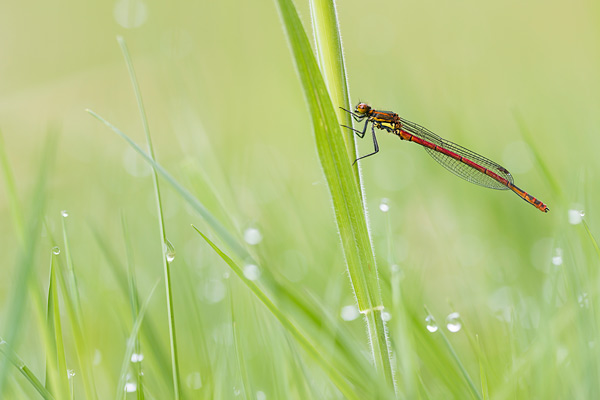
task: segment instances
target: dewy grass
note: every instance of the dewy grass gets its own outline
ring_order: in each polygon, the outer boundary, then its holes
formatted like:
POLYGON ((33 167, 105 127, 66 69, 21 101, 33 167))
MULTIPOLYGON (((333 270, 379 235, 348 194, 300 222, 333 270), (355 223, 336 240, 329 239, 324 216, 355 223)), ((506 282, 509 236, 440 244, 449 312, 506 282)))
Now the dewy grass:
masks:
MULTIPOLYGON (((169 251, 170 242, 167 237, 163 213, 163 209, 157 171, 153 168, 152 173, 159 225, 159 229, 161 237, 161 246, 164 247, 162 259, 164 274, 166 294, 168 319, 169 332, 171 352, 171 362, 174 390, 174 399, 179 400, 181 390, 177 344, 177 339, 175 319, 175 309, 173 303, 172 284, 171 280, 170 263, 171 263, 169 251)), ((155 161, 155 157, 146 114, 140 90, 131 60, 124 39, 118 36, 118 41, 124 56, 126 62, 136 98, 144 130, 149 151, 149 157, 155 161)))
MULTIPOLYGON (((55 135, 49 133, 47 140, 34 189, 30 211, 25 230, 24 239, 21 245, 17 262, 18 277, 13 287, 13 296, 6 323, 3 325, 7 327, 6 342, 11 346, 16 346, 22 326, 27 293, 34 264, 34 256, 37 247, 46 198, 46 184, 54 159, 57 139, 55 135)), ((0 360, 0 396, 3 392, 8 372, 8 359, 5 357, 0 360)), ((4 164, 9 163, 5 159, 4 164)))

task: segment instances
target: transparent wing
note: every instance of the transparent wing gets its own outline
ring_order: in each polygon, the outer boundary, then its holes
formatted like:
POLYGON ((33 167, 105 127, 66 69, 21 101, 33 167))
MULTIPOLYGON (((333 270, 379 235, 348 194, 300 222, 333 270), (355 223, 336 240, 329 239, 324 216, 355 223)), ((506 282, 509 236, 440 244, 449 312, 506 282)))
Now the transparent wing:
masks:
MULTIPOLYGON (((498 164, 459 145, 444 139, 423 127, 407 120, 401 118, 402 128, 406 131, 420 138, 428 141, 442 148, 449 150, 493 172, 511 183, 514 183, 512 175, 503 167, 498 164)), ((425 149, 429 154, 433 158, 440 164, 454 174, 468 181, 478 185, 493 189, 504 190, 508 189, 508 187, 467 164, 435 150, 425 147, 425 149)))

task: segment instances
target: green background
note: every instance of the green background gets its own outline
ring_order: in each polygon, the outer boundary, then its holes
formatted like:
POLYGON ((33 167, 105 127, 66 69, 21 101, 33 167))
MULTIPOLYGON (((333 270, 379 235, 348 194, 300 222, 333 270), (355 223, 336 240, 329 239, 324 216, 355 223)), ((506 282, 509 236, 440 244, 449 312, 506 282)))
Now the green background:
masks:
MULTIPOLYGON (((396 363, 413 356, 413 384, 398 384, 406 392, 425 398, 464 398, 470 394, 463 381, 446 381, 458 370, 439 334, 426 332, 424 303, 442 326, 447 314, 459 311, 464 329, 447 337, 478 388, 496 398, 587 398, 598 390, 598 258, 590 234, 597 234, 598 146, 600 11, 594 2, 540 1, 340 2, 337 7, 352 102, 364 101, 379 109, 391 110, 503 165, 513 174, 516 184, 550 206, 545 215, 510 193, 484 189, 450 175, 417 146, 381 132, 379 154, 361 162, 373 241, 386 308, 390 313, 390 336, 409 335, 412 355, 395 353, 396 363), (397 331, 392 294, 401 288, 403 309, 411 316, 409 325, 397 331), (569 209, 585 211, 586 226, 568 224, 569 209), (378 205, 386 197, 391 210, 382 214, 378 205), (486 376, 487 389, 481 389, 481 368, 486 376), (477 354, 476 335, 483 355, 477 354)), ((125 248, 120 216, 126 220, 142 302, 162 275, 160 239, 150 169, 128 145, 83 110, 90 108, 120 128, 145 148, 143 132, 126 66, 115 37, 125 37, 138 75, 158 161, 240 239, 249 227, 261 231, 262 241, 247 248, 282 286, 320 304, 317 312, 331 331, 346 331, 368 366, 368 343, 362 318, 344 322, 340 316, 341 307, 354 304, 326 185, 316 152, 312 126, 276 6, 273 2, 61 2, 51 4, 22 3, 0 6, 0 129, 26 217, 34 195, 37 173, 48 132, 59 132, 56 159, 49 172, 41 238, 35 250, 33 280, 46 298, 53 237, 62 240, 61 209, 70 212, 65 222, 84 315, 86 339, 94 357, 93 371, 100 399, 114 395, 132 319, 126 287, 125 248), (120 263, 109 261, 99 242, 107 244, 120 263)), ((205 224, 168 185, 162 184, 167 235, 176 250, 172 279, 183 391, 191 398, 306 398, 337 398, 341 396, 322 372, 190 226, 206 231, 205 224)), ((148 306, 158 341, 142 342, 148 398, 171 397, 170 368, 158 354, 169 355, 166 305, 162 282, 148 306)), ((16 296, 20 246, 4 185, 0 191, 0 254, 5 254, 0 282, 0 321, 7 321, 16 296)), ((23 315, 22 335, 15 350, 40 379, 44 377, 46 350, 38 332, 45 327, 28 303, 23 315)), ((27 381, 11 366, 5 390, 7 398, 37 396, 27 381)), ((67 316, 65 320, 66 364, 75 371, 74 392, 82 396, 82 386, 67 316)), ((306 30, 311 33, 309 4, 296 2, 306 30)), ((317 342, 335 338, 329 331, 311 333, 317 342)), ((359 154, 371 152, 372 142, 359 141, 359 154)))

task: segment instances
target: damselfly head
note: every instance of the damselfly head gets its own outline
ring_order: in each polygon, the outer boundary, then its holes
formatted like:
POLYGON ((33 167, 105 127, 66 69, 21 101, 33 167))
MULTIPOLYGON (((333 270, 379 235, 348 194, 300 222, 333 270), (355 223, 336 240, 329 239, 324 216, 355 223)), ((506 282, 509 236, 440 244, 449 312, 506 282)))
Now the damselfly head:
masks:
POLYGON ((359 114, 364 115, 368 114, 371 109, 371 107, 365 103, 360 103, 356 106, 355 111, 355 113, 359 114))

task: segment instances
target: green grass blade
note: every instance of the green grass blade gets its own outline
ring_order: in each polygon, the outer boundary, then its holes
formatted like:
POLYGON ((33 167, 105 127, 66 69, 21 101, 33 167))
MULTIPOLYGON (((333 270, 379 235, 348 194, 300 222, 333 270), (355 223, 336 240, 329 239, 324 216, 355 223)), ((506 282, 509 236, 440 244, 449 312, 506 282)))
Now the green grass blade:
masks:
POLYGON ((242 379, 242 390, 244 394, 244 398, 247 400, 254 398, 253 393, 243 350, 241 347, 240 331, 238 327, 238 322, 236 319, 234 299, 233 293, 238 291, 232 290, 231 283, 229 284, 229 294, 231 315, 233 334, 233 342, 239 371, 242 379))
POLYGON ((2 353, 5 359, 15 366, 21 373, 32 385, 44 399, 53 400, 54 398, 50 392, 49 392, 35 375, 17 354, 9 347, 7 342, 0 338, 0 353, 2 353))
MULTIPOLYGON (((446 347, 452 358, 456 363, 463 377, 467 383, 470 390, 473 396, 478 399, 481 400, 482 398, 475 385, 463 364, 455 350, 445 334, 441 326, 438 332, 442 338, 446 347)), ((428 315, 432 315, 426 306, 425 309, 428 315)))
POLYGON ((77 356, 82 370, 81 374, 84 378, 82 382, 87 398, 92 399, 97 397, 93 370, 91 360, 92 358, 88 343, 88 336, 85 331, 86 327, 80 299, 77 281, 69 244, 69 238, 67 233, 66 222, 67 217, 61 215, 61 221, 63 236, 63 244, 66 261, 66 276, 65 278, 67 289, 64 293, 70 297, 68 304, 71 305, 74 318, 71 323, 75 322, 74 329, 78 332, 75 336, 77 349, 77 356))
POLYGON ((384 376, 389 385, 393 385, 392 365, 389 355, 389 344, 386 338, 385 327, 380 318, 383 307, 381 298, 376 266, 356 175, 353 173, 335 111, 301 22, 291 0, 276 0, 280 13, 311 116, 319 158, 328 184, 348 270, 360 311, 367 315, 367 325, 372 353, 377 371, 384 376))
MULTIPOLYGON (((162 258, 163 267, 165 279, 165 284, 167 307, 172 370, 174 390, 174 398, 179 400, 181 391, 177 345, 177 340, 171 278, 170 267, 166 250, 162 258)), ((151 159, 155 161, 155 157, 146 114, 142 99, 141 93, 133 66, 127 47, 123 38, 119 36, 118 41, 125 59, 136 98, 142 122, 151 159)), ((162 205, 161 194, 158 178, 158 172, 153 167, 153 180, 160 234, 161 234, 161 246, 168 246, 168 242, 164 220, 162 205)))
POLYGON ((236 254, 242 258, 249 258, 250 254, 247 251, 225 228, 207 209, 204 205, 179 183, 159 164, 154 160, 138 145, 128 136, 119 129, 98 114, 91 110, 87 109, 86 111, 105 125, 123 139, 157 171, 192 208, 202 217, 219 237, 225 242, 226 246, 236 254))
MULTIPOLYGON (((13 286, 14 291, 7 318, 3 326, 7 328, 6 341, 17 349, 21 329, 28 289, 28 284, 34 265, 34 256, 40 235, 40 231, 45 202, 45 193, 47 177, 50 173, 56 149, 56 135, 50 134, 47 138, 35 186, 35 190, 32 196, 31 210, 25 232, 23 244, 17 259, 16 271, 18 271, 16 280, 13 286)), ((7 376, 8 359, 4 358, 0 363, 0 398, 4 393, 4 386, 7 376)))
MULTIPOLYGON (((110 242, 103 238, 96 228, 91 230, 98 245, 102 253, 106 259, 109 267, 114 276, 120 291, 126 298, 129 291, 128 278, 124 271, 128 268, 121 263, 121 258, 117 256, 115 251, 110 246, 110 242)), ((162 371, 163 366, 169 365, 169 358, 164 349, 162 340, 159 339, 158 330, 152 318, 152 314, 148 314, 144 320, 144 324, 141 333, 145 341, 152 350, 153 354, 156 359, 156 363, 162 371)), ((162 386, 172 391, 172 380, 170 372, 166 377, 164 374, 159 374, 162 386)), ((135 296, 139 298, 139 292, 135 296)))
POLYGON ((153 295, 161 280, 158 280, 153 287, 141 308, 134 323, 129 336, 126 347, 119 376, 119 381, 117 385, 115 399, 125 399, 126 397, 125 387, 127 376, 128 366, 131 361, 131 357, 135 349, 138 335, 143 319, 153 295))
POLYGON ((517 110, 513 110, 513 115, 521 131, 523 138, 533 153, 536 162, 546 180, 550 185, 553 191, 565 205, 565 195, 561 186, 555 178, 555 175, 551 173, 550 169, 538 150, 537 142, 533 138, 529 129, 527 126, 523 117, 517 110))
MULTIPOLYGON (((351 105, 347 80, 337 14, 335 3, 330 0, 310 0, 311 17, 320 69, 329 92, 333 104, 349 109, 351 105)), ((355 134, 342 135, 345 142, 349 159, 357 159, 355 134)), ((350 114, 336 107, 339 121, 344 121, 345 125, 352 126, 352 120, 350 114)), ((358 167, 355 171, 358 179, 358 167)))
MULTIPOLYGON (((121 213, 121 222, 125 246, 127 265, 127 271, 129 287, 129 296, 133 320, 135 322, 139 314, 140 308, 134 263, 132 246, 126 224, 124 215, 121 213)), ((142 360, 138 360, 134 365, 134 370, 136 374, 136 394, 138 400, 142 400, 145 398, 144 394, 142 365, 142 360)), ((139 329, 135 339, 134 350, 136 354, 142 354, 140 340, 141 342, 141 334, 139 329)))
POLYGON ((53 333, 52 338, 52 346, 48 348, 46 371, 47 383, 50 390, 56 394, 59 399, 64 399, 70 398, 69 389, 69 383, 65 351, 62 330, 61 316, 59 304, 59 296, 57 288, 55 259, 56 255, 53 254, 51 258, 49 287, 48 292, 47 330, 53 333))
POLYGON ((246 278, 241 268, 237 264, 202 233, 194 225, 193 227, 212 248, 227 264, 242 281, 279 321, 296 340, 307 353, 317 361, 317 362, 329 376, 332 381, 343 394, 349 399, 356 399, 363 398, 357 390, 349 384, 343 376, 339 372, 339 368, 333 365, 327 360, 323 356, 317 349, 297 328, 286 316, 268 297, 257 285, 255 282, 246 278))

